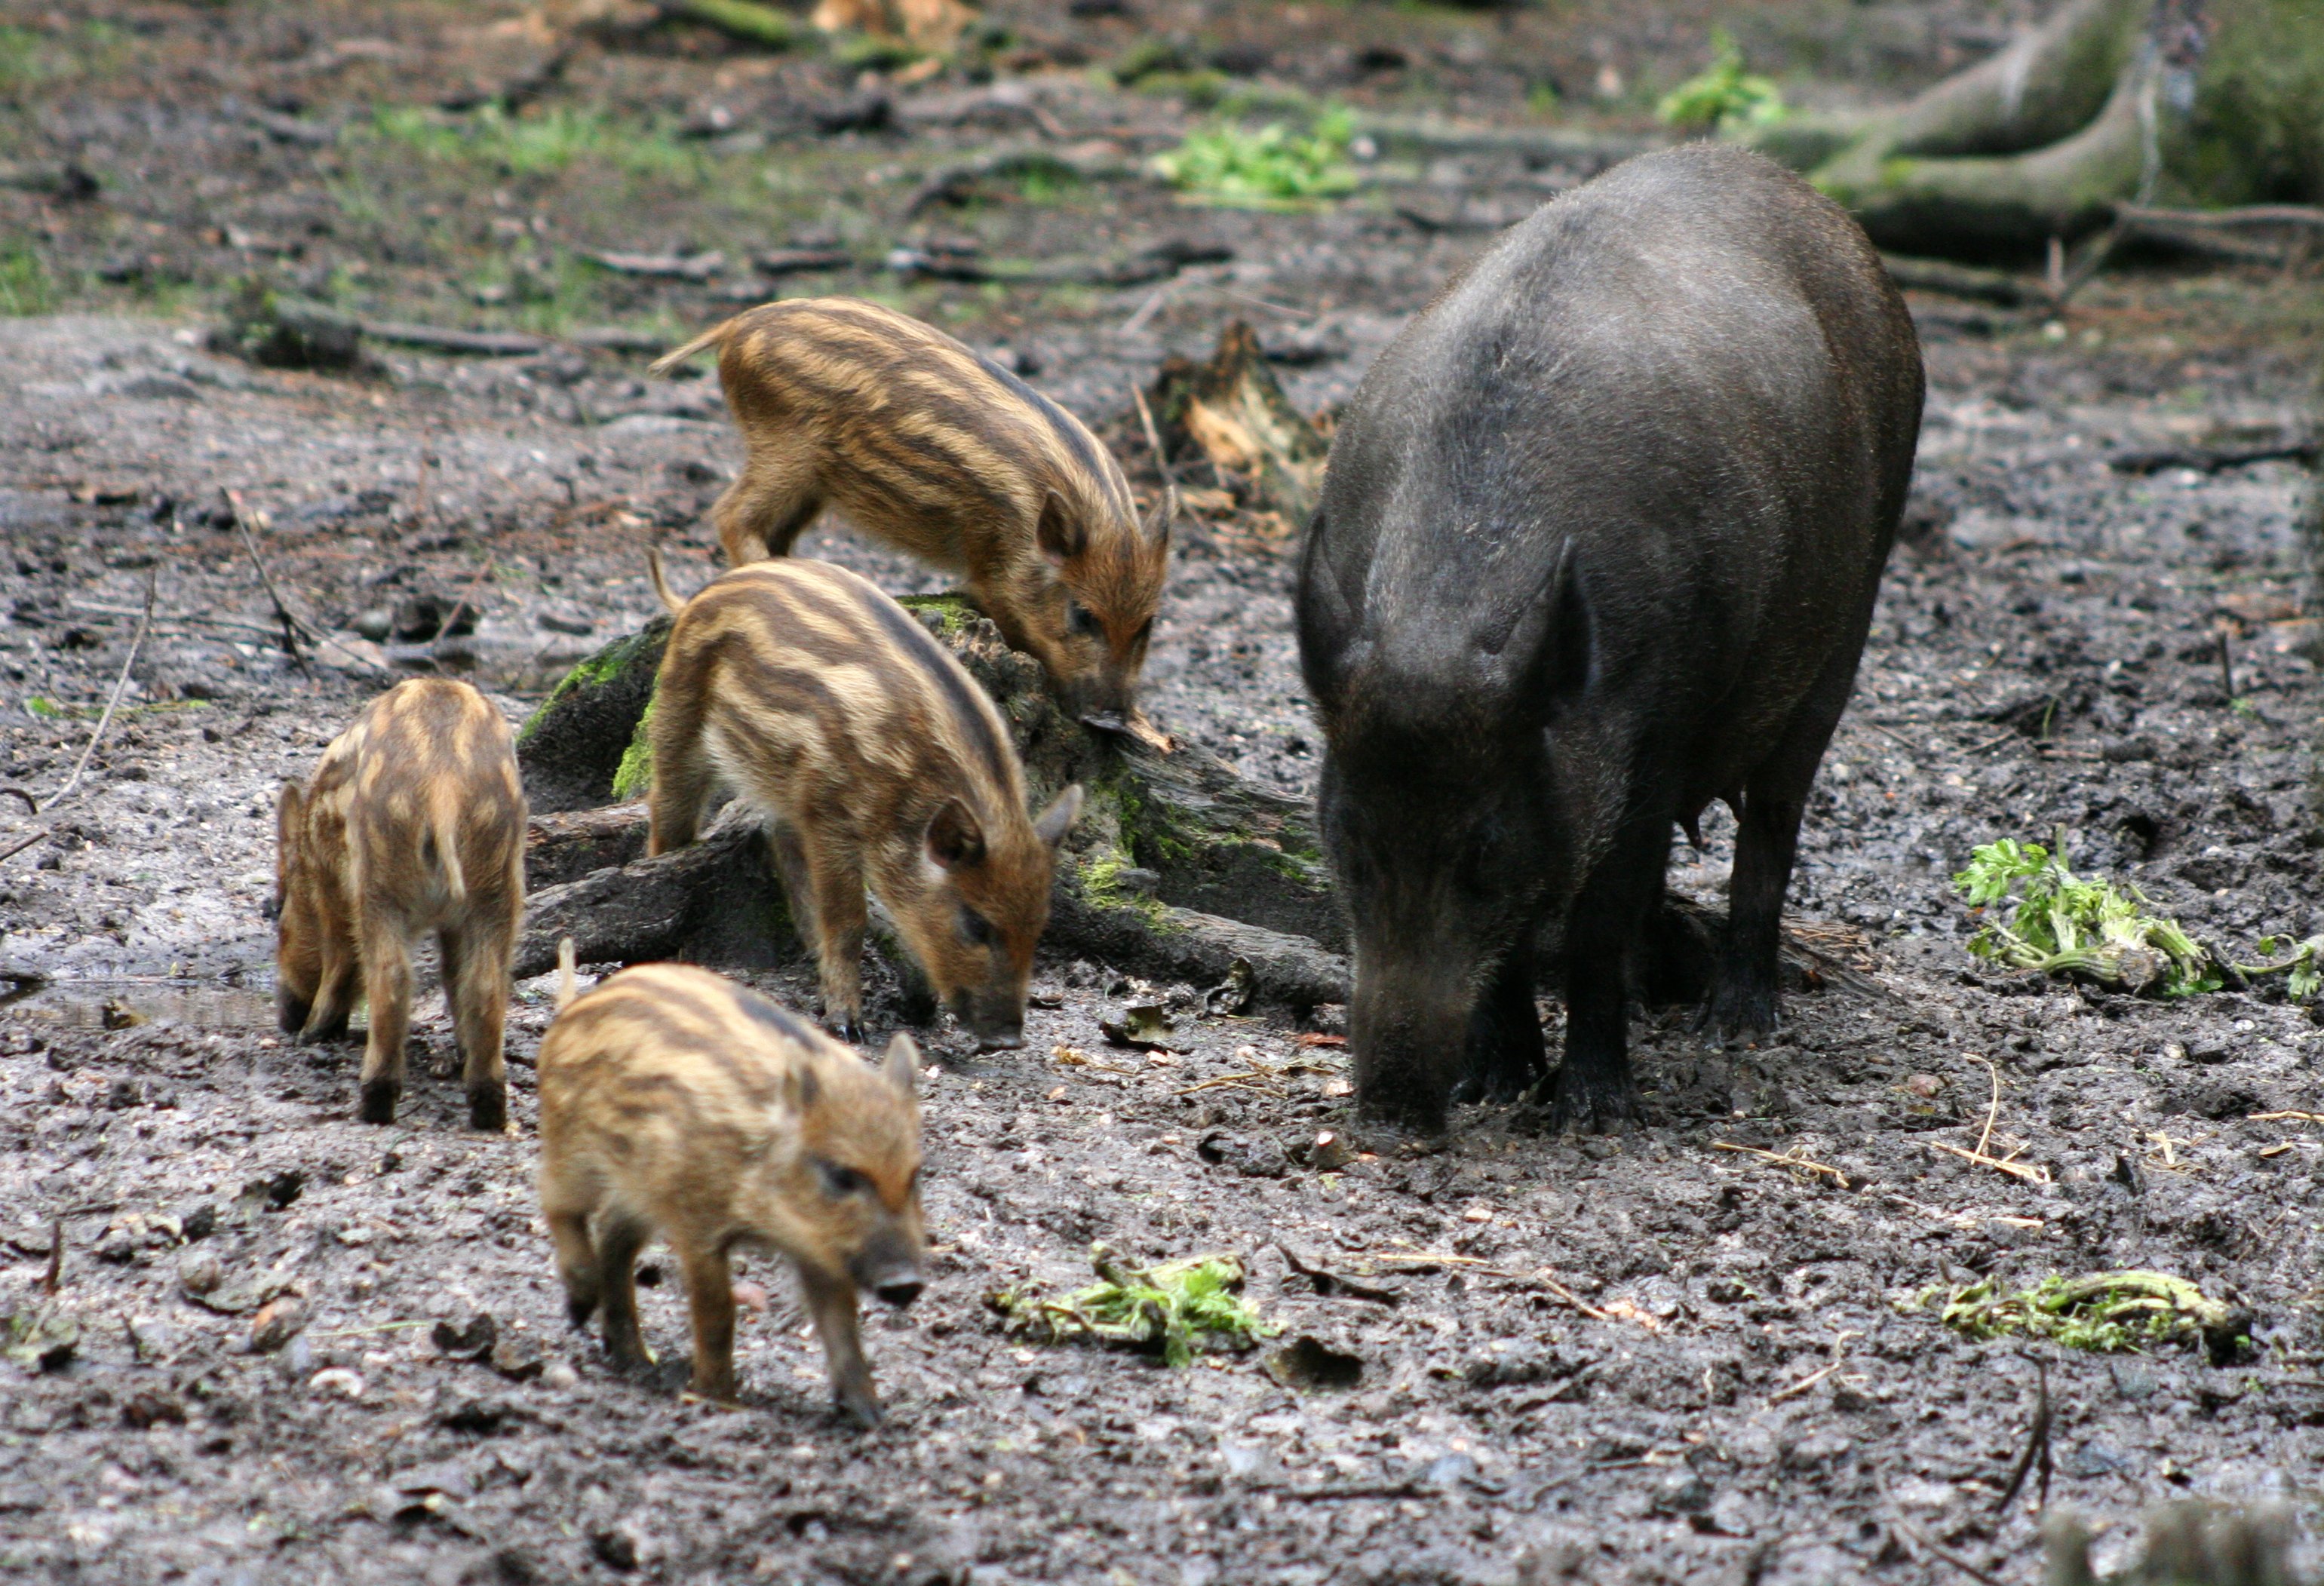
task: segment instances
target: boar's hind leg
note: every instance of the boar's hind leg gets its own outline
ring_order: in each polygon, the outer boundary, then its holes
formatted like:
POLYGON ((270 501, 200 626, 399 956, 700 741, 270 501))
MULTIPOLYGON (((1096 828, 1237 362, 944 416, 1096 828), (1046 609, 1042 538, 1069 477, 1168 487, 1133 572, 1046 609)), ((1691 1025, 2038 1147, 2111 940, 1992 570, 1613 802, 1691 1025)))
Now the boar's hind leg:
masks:
POLYGON ((503 1049, 503 1023, 511 990, 509 969, 512 944, 507 927, 475 924, 466 930, 439 931, 443 975, 453 1014, 473 1129, 498 1133, 506 1123, 506 1084, 503 1049))
POLYGON ((1659 901, 1670 844, 1669 821, 1641 820, 1625 828, 1594 868, 1574 902, 1567 925, 1566 984, 1567 1020, 1562 1065, 1556 1075, 1551 1117, 1553 1128, 1606 1131, 1641 1116, 1627 1053, 1628 963, 1648 914, 1659 901))
POLYGON ((1795 858, 1799 830, 1812 779, 1839 715, 1838 708, 1821 709, 1813 696, 1801 709, 1774 752, 1747 779, 1738 821, 1736 855, 1730 881, 1729 918, 1705 1016, 1722 1036, 1735 1036, 1770 1031, 1777 1026, 1781 912, 1795 858))
POLYGON ((857 1294, 853 1284, 843 1277, 828 1277, 802 1265, 798 1269, 804 1299, 825 1351, 835 1406, 866 1428, 880 1422, 882 1414, 861 1344, 857 1294))
POLYGON ((739 478, 723 493, 712 514, 731 567, 788 554, 798 535, 813 521, 823 507, 812 447, 803 442, 753 436, 750 456, 739 478))
POLYGON ((703 1397, 721 1403, 732 1402, 737 1395, 733 1354, 735 1310, 728 1254, 715 1246, 685 1250, 680 1258, 689 1304, 693 1339, 692 1392, 703 1397))
POLYGON ((1536 1085, 1546 1070, 1545 1046, 1535 1000, 1533 932, 1528 931, 1503 963, 1475 1006, 1467 1039, 1467 1074, 1455 1091, 1454 1100, 1480 1099, 1489 1102, 1514 1101, 1536 1085))
POLYGON ((399 924, 365 919, 361 947, 365 998, 369 1010, 369 1031, 361 1074, 360 1116, 365 1123, 392 1124, 403 1083, 411 987, 410 949, 399 924))

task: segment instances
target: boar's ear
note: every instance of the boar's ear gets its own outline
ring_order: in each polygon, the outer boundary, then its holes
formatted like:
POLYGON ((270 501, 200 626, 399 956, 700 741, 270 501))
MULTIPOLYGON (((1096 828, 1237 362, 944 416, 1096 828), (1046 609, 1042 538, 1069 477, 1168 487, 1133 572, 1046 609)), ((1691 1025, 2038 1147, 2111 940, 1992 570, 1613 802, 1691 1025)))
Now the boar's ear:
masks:
POLYGON ((985 853, 985 838, 974 816, 961 800, 946 799, 931 818, 926 834, 925 849, 931 862, 947 871, 981 862, 985 853))
POLYGON ((1087 548, 1087 531, 1057 493, 1052 490, 1046 495, 1037 528, 1037 542, 1044 556, 1054 565, 1063 565, 1081 556, 1087 548))
POLYGON ((915 1092, 919 1054, 916 1045, 908 1035, 899 1031, 892 1036, 881 1068, 881 1074, 892 1084, 908 1094, 915 1092))
POLYGON ((1072 784, 1061 792, 1035 821, 1035 834, 1052 850, 1056 848, 1077 817, 1084 800, 1084 791, 1080 784, 1072 784))
POLYGON ((1515 615, 1504 649, 1521 697, 1531 702, 1543 718, 1585 691, 1593 677, 1594 625, 1572 541, 1562 544, 1555 560, 1535 596, 1515 615))

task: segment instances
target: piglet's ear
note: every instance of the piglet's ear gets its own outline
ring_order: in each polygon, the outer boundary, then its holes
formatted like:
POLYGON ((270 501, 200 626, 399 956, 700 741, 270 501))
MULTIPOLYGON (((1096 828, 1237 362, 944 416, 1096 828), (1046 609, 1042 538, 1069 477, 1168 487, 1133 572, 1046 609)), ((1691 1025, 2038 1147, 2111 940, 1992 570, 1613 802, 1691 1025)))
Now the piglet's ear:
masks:
POLYGON ((919 1056, 918 1047, 908 1034, 899 1031, 893 1035, 886 1051, 881 1072, 888 1081, 908 1094, 915 1092, 919 1056))
POLYGON ((960 799, 953 798, 942 805, 931 818, 926 835, 926 853, 932 862, 948 871, 982 862, 985 853, 985 838, 974 816, 960 799))
POLYGON ((1054 566, 1061 566, 1081 556, 1087 549, 1086 528, 1073 515, 1063 498, 1054 491, 1047 493, 1037 528, 1037 542, 1045 558, 1054 566))
POLYGON ((1175 484, 1166 483, 1163 495, 1146 524, 1146 537, 1151 549, 1157 553, 1167 551, 1172 527, 1180 509, 1180 499, 1175 484))
POLYGON ((1035 832, 1043 843, 1053 850, 1056 848, 1077 817, 1084 800, 1084 790, 1078 783, 1068 786, 1035 821, 1035 832))
POLYGON ((287 782, 281 788, 278 800, 278 837, 286 840, 302 820, 305 805, 303 794, 298 784, 287 782))

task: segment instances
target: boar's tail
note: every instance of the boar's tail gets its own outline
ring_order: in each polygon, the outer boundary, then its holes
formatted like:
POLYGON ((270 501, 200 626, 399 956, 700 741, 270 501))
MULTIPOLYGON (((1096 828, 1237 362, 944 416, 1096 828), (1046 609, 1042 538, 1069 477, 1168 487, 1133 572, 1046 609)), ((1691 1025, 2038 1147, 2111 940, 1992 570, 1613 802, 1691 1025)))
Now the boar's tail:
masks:
POLYGON ((574 1000, 576 991, 576 951, 573 940, 569 936, 559 941, 558 955, 558 983, 556 991, 554 1005, 556 1010, 560 1011, 574 1000))
POLYGON ((733 321, 729 319, 703 333, 686 344, 655 360, 649 367, 649 373, 659 376, 668 373, 700 352, 722 345, 733 321))
POLYGON ((659 546, 655 545, 649 549, 649 563, 651 586, 661 603, 670 613, 676 614, 683 609, 684 603, 674 595, 667 584, 659 546))
POLYGON ((449 901, 456 905, 465 901, 466 895, 465 876, 458 853, 459 812, 453 798, 442 795, 432 801, 428 814, 428 828, 423 840, 423 858, 430 858, 449 901))

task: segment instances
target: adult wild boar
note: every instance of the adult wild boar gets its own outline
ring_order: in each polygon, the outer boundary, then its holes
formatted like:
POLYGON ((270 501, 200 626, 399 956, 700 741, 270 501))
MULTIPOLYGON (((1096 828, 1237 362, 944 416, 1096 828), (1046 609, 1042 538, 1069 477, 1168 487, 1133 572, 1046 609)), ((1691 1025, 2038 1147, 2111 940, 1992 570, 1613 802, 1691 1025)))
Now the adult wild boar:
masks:
POLYGON ((1917 342, 1904 306, 1860 228, 1803 181, 1750 152, 1698 144, 1637 159, 1548 205, 1505 235, 1405 328, 1369 372, 1341 421, 1299 571, 1296 607, 1303 668, 1328 742, 1319 798, 1324 844, 1347 899, 1355 949, 1351 1035, 1360 1106, 1371 1116, 1433 1130, 1459 1093, 1506 1098, 1535 1083, 1546 1065, 1534 999, 1534 937, 1545 920, 1564 926, 1567 1024, 1554 1120, 1600 1130, 1638 1113, 1626 1049, 1626 964, 1660 899, 1672 832, 1723 798, 1739 824, 1727 927, 1706 1016, 1725 1032, 1769 1028, 1776 1018, 1779 917, 1808 788, 1849 694, 1910 475, 1923 389, 1917 342))

